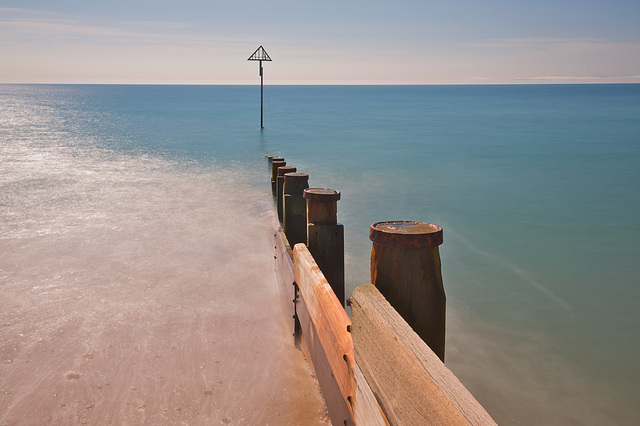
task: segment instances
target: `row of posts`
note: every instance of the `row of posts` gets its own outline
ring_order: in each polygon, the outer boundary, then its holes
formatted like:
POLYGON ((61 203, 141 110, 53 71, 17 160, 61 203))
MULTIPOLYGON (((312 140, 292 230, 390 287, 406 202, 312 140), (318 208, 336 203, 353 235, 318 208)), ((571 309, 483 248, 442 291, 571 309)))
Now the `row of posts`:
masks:
MULTIPOLYGON (((369 236, 373 244, 371 258, 371 281, 405 320, 444 362, 445 330, 445 310, 446 300, 442 280, 439 251, 438 247, 443 241, 442 227, 428 223, 409 221, 388 221, 371 224, 369 236)), ((309 174, 297 172, 296 168, 286 164, 283 157, 267 155, 271 175, 272 191, 277 208, 278 218, 291 247, 298 243, 306 244, 311 254, 344 307, 345 299, 344 254, 344 230, 342 224, 337 223, 337 202, 340 198, 340 191, 323 188, 309 188, 309 174)))

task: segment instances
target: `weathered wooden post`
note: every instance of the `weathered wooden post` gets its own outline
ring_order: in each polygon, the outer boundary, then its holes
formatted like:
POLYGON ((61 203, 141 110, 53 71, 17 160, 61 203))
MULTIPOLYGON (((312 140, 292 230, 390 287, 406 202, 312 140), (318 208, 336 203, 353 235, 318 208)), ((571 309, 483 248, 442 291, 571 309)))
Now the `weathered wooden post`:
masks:
POLYGON ((344 305, 345 301, 344 278, 344 232, 343 225, 337 223, 337 202, 340 198, 340 192, 332 189, 308 188, 302 193, 307 202, 307 246, 311 254, 334 291, 339 301, 344 305))
POLYGON ((440 259, 438 246, 443 243, 443 232, 440 226, 422 222, 404 221, 375 222, 370 229, 370 238, 373 243, 371 258, 371 281, 404 319, 435 353, 443 362, 445 349, 445 310, 446 300, 442 280, 440 259))
POLYGON ((286 173, 284 176, 284 189, 283 187, 284 201, 283 228, 290 245, 293 248, 298 243, 307 243, 307 225, 306 202, 303 196, 304 189, 309 187, 308 183, 309 175, 305 173, 286 173))
POLYGON ((275 198, 277 194, 276 190, 277 186, 277 172, 278 168, 282 166, 286 166, 286 162, 285 162, 283 157, 274 157, 272 161, 272 166, 271 170, 272 174, 271 180, 273 197, 275 198))
POLYGON ((271 171, 272 169, 272 162, 274 157, 273 155, 265 154, 265 158, 267 159, 268 165, 268 170, 271 171))
POLYGON ((283 203, 284 197, 283 193, 284 181, 284 175, 287 173, 293 173, 297 171, 296 167, 290 166, 280 166, 277 171, 276 194, 277 212, 279 221, 282 225, 283 221, 283 203))

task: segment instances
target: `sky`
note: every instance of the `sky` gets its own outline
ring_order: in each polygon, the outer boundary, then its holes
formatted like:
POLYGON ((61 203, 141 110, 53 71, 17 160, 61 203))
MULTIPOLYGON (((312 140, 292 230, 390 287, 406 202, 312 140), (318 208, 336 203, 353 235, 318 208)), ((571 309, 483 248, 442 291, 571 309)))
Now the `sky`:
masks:
POLYGON ((55 0, 0 0, 0 83, 122 83, 151 84, 259 84, 258 63, 246 61, 261 44, 274 61, 264 63, 266 84, 484 84, 569 83, 640 83, 640 0, 384 0, 231 0, 129 1, 55 0))

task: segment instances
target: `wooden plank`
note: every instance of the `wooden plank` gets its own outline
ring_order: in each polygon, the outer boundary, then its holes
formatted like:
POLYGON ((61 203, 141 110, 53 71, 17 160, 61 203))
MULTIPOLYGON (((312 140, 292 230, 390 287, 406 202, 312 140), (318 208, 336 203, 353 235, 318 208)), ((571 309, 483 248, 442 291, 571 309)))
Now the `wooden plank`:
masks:
MULTIPOLYGON (((354 376, 354 351, 352 338, 348 328, 352 323, 329 284, 304 244, 295 244, 293 259, 295 280, 298 286, 301 298, 308 312, 310 320, 317 336, 304 336, 308 344, 312 341, 318 352, 323 352, 326 357, 331 373, 335 379, 343 399, 353 415, 353 406, 356 401, 356 384, 354 376)), ((319 369, 314 360, 314 368, 319 369)), ((325 393, 321 382, 321 390, 325 393)))
POLYGON ((332 371, 324 349, 320 341, 313 322, 311 318, 305 302, 301 299, 297 305, 297 313, 302 336, 300 340, 300 346, 302 351, 310 362, 318 380, 323 398, 325 402, 332 425, 338 425, 352 426, 355 424, 348 401, 343 398, 340 388, 332 371))
POLYGON ((374 285, 370 284, 356 288, 351 299, 353 323, 351 328, 358 364, 391 425, 433 424, 440 425, 495 425, 494 421, 477 401, 435 354, 390 305, 374 285))
POLYGON ((356 425, 369 426, 390 426, 385 416, 367 382, 356 360, 354 374, 356 381, 356 404, 354 408, 354 419, 356 425))
POLYGON ((292 251, 287 240, 286 236, 280 228, 274 233, 275 261, 275 266, 276 278, 282 303, 290 325, 289 331, 294 335, 295 329, 295 289, 292 256, 291 258, 292 251))

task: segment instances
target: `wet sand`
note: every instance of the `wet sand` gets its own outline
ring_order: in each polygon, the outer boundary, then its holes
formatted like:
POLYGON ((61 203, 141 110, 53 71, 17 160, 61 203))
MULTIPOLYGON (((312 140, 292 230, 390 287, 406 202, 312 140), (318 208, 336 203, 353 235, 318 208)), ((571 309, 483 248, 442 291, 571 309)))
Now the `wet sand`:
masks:
POLYGON ((136 279, 123 271, 116 272, 117 284, 105 276, 100 290, 92 294, 61 294, 49 301, 28 299, 26 309, 18 307, 19 290, 4 282, 3 299, 15 300, 9 307, 5 302, 0 321, 1 362, 0 367, 0 424, 88 424, 113 423, 156 424, 180 422, 191 424, 324 424, 322 401, 308 367, 286 331, 283 315, 272 287, 270 269, 264 271, 235 275, 232 270, 226 280, 213 279, 209 288, 194 288, 187 277, 173 280, 175 285, 164 285, 160 291, 150 283, 132 294, 130 283, 136 279))
POLYGON ((273 269, 270 205, 245 205, 245 196, 219 195, 226 183, 217 176, 179 176, 172 180, 158 174, 150 186, 110 183, 109 196, 103 199, 94 192, 73 191, 80 197, 94 197, 87 202, 75 201, 65 208, 62 202, 3 230, 0 256, 0 424, 168 424, 313 425, 329 423, 317 384, 302 354, 294 346, 280 302, 273 269))

